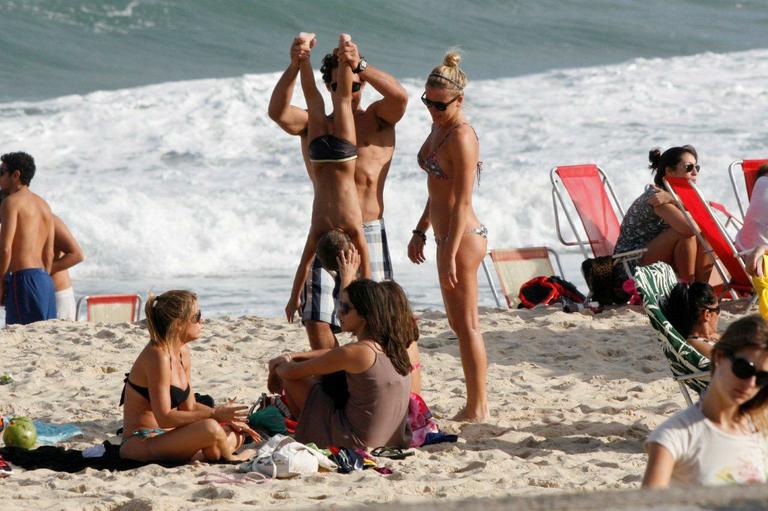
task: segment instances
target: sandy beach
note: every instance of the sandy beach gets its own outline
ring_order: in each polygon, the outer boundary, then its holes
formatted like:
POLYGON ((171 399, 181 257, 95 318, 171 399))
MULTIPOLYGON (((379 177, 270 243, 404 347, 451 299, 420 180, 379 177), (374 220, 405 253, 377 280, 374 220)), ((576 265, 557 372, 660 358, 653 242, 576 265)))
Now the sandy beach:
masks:
MULTIPOLYGON (((427 446, 405 461, 385 461, 395 473, 386 477, 370 470, 349 475, 326 473, 295 480, 274 480, 261 484, 198 484, 206 475, 236 472, 234 466, 198 464, 169 469, 153 465, 125 472, 89 470, 76 474, 16 468, 11 477, 3 480, 0 501, 24 508, 171 509, 239 509, 246 505, 283 509, 429 500, 582 492, 639 487, 645 462, 642 443, 648 432, 685 404, 640 308, 626 307, 596 315, 569 314, 550 308, 525 311, 482 311, 481 323, 489 353, 489 388, 493 417, 484 424, 462 424, 449 421, 462 404, 464 387, 457 344, 442 312, 421 312, 424 396, 444 430, 460 435, 459 443, 427 446)), ((108 439, 117 443, 115 433, 123 418, 118 404, 123 376, 148 337, 142 324, 107 325, 56 321, 6 328, 0 332, 3 349, 0 371, 12 373, 16 383, 0 387, 0 415, 23 415, 48 422, 77 424, 86 434, 62 445, 80 450, 108 439)), ((305 349, 304 330, 279 318, 242 317, 207 320, 202 338, 193 344, 193 390, 213 395, 218 401, 232 396, 249 404, 265 391, 266 361, 276 352, 305 349)), ((724 312, 721 329, 737 316, 724 312)))

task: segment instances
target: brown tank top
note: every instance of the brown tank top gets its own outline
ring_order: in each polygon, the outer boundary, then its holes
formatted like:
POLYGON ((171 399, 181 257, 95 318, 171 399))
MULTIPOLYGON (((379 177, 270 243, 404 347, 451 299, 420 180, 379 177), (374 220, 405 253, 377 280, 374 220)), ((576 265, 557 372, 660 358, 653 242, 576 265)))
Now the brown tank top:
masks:
POLYGON ((366 445, 371 447, 408 445, 410 435, 406 424, 408 410, 411 380, 411 374, 404 376, 397 372, 386 354, 377 351, 369 343, 364 343, 375 353, 375 361, 370 368, 359 374, 347 374, 349 393, 349 399, 345 408, 347 419, 360 440, 366 445))

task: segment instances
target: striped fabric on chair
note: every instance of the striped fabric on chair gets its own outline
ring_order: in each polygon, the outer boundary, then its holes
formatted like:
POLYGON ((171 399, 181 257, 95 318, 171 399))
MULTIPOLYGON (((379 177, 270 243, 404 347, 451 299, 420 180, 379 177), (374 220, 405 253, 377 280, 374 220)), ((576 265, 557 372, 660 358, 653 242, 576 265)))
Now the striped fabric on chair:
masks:
POLYGON ((661 309, 677 282, 677 278, 671 266, 661 261, 650 265, 636 268, 634 276, 637 289, 642 299, 645 311, 656 333, 657 338, 669 363, 674 380, 678 383, 685 399, 688 404, 693 403, 685 385, 699 394, 705 390, 710 378, 710 361, 689 344, 667 319, 661 309))

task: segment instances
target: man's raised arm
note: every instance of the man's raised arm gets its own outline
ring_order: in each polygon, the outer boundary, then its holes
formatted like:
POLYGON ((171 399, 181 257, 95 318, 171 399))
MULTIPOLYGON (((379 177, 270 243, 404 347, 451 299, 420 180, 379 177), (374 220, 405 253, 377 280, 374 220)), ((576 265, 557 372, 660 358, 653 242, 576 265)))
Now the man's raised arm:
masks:
POLYGON ((268 111, 268 116, 285 131, 292 135, 302 135, 306 133, 308 118, 306 111, 291 104, 294 88, 299 70, 299 56, 301 41, 297 38, 293 40, 290 52, 291 62, 276 84, 271 96, 268 111))
POLYGON ((364 70, 360 69, 360 62, 361 58, 356 44, 350 43, 345 49, 346 56, 353 66, 361 80, 369 84, 384 97, 369 106, 378 118, 392 125, 396 124, 404 116, 408 101, 408 96, 406 91, 398 81, 390 74, 374 66, 367 64, 364 70))

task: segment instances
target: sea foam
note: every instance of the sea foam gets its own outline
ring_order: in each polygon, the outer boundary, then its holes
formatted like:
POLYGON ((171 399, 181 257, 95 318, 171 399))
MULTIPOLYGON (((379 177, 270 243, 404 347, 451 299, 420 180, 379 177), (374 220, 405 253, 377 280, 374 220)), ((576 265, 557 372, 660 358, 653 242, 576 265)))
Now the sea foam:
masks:
MULTIPOLYGON (((230 78, 178 82, 29 103, 0 103, 0 131, 5 135, 3 152, 25 149, 36 157, 39 171, 31 185, 67 223, 88 254, 88 260, 74 269, 74 276, 93 279, 235 275, 280 270, 290 275, 298 261, 310 220, 312 192, 296 138, 283 133, 266 115, 269 96, 279 74, 270 73, 230 78)), ((521 77, 472 82, 466 91, 465 110, 479 136, 484 170, 473 202, 480 220, 489 227, 489 247, 545 244, 557 247, 548 174, 552 165, 597 162, 607 171, 625 208, 652 179, 646 163, 649 148, 693 143, 699 151, 702 168, 699 183, 705 195, 736 210, 726 175, 727 164, 734 159, 767 156, 768 121, 765 116, 768 50, 753 51, 657 59, 638 59, 617 65, 553 71, 521 77)), ((406 245, 426 201, 426 177, 416 164, 416 154, 430 127, 428 112, 418 99, 424 87, 421 78, 403 80, 411 101, 397 129, 398 142, 385 193, 385 215, 395 268, 407 264, 406 245)), ((364 95, 364 104, 379 97, 369 86, 364 95)), ((297 87, 294 103, 304 104, 297 87)))

